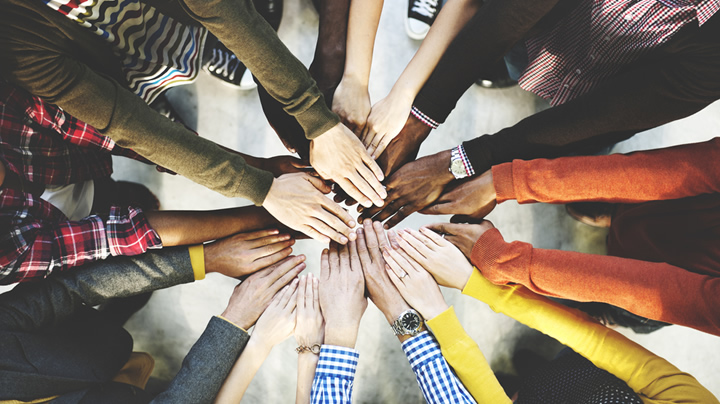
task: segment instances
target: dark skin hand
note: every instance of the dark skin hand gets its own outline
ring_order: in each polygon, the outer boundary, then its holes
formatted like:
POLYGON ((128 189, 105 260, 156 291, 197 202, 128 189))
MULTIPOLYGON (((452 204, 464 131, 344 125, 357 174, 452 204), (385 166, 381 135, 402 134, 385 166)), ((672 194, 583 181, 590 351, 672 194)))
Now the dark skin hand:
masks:
POLYGON ((408 118, 403 128, 399 133, 389 144, 382 154, 378 157, 377 162, 387 178, 400 168, 406 164, 416 159, 420 146, 428 136, 430 134, 431 128, 411 114, 408 118))
POLYGON ((449 169, 451 151, 447 150, 433 155, 423 157, 403 166, 386 181, 387 198, 383 207, 373 207, 362 211, 361 219, 370 218, 376 221, 383 221, 389 218, 384 227, 390 229, 411 214, 430 205, 438 199, 447 185, 455 179, 449 169))
POLYGON ((432 215, 448 214, 459 215, 465 218, 481 219, 488 215, 494 208, 497 204, 496 195, 493 179, 492 170, 489 170, 478 177, 474 177, 452 185, 431 205, 420 211, 420 213, 432 215))

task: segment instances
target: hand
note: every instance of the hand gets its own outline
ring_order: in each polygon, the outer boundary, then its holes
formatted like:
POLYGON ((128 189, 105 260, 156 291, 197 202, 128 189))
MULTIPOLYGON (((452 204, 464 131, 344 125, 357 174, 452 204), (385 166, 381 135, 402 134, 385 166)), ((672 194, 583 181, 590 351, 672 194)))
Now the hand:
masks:
POLYGON ((462 181, 459 185, 451 189, 447 190, 436 200, 434 204, 427 207, 420 211, 420 213, 433 215, 446 214, 455 214, 464 216, 475 219, 482 219, 491 212, 497 204, 495 188, 493 181, 492 170, 489 170, 478 177, 462 181))
POLYGON ((350 242, 348 246, 342 246, 332 243, 329 248, 323 251, 321 259, 321 271, 319 293, 319 301, 326 324, 325 329, 325 344, 354 348, 356 340, 360 321, 367 306, 367 300, 364 296, 364 279, 358 256, 355 242, 350 242))
POLYGON ((391 280, 400 292, 404 299, 426 319, 428 320, 433 318, 445 311, 449 307, 445 301, 438 285, 430 274, 409 256, 401 250, 386 249, 383 254, 387 263, 386 270, 391 280))
POLYGON ((495 227, 490 221, 485 220, 478 224, 439 223, 425 226, 428 229, 440 234, 444 234, 446 240, 455 245, 465 256, 469 260, 471 256, 473 247, 479 238, 487 231, 495 227))
POLYGON ((413 97, 404 97, 396 96, 391 92, 388 96, 374 104, 367 119, 367 123, 362 135, 362 141, 365 146, 374 159, 381 155, 390 142, 399 134, 405 123, 412 107, 413 97))
POLYGON ((355 80, 344 78, 336 88, 332 103, 332 111, 339 115, 343 123, 358 136, 361 136, 366 124, 367 119, 371 109, 370 98, 367 85, 364 86, 355 80))
POLYGON ((276 294, 268 306, 257 321, 252 336, 269 350, 274 346, 288 338, 292 334, 296 324, 296 308, 298 279, 294 279, 291 284, 287 285, 276 294))
POLYGON ((240 233, 204 246, 204 254, 206 273, 217 272, 227 276, 236 278, 250 274, 260 269, 265 268, 278 262, 290 255, 295 241, 289 234, 281 233, 273 229, 244 233, 240 233))
POLYGON ((378 206, 382 206, 383 200, 387 195, 381 183, 384 177, 379 167, 365 149, 359 139, 342 124, 339 124, 313 140, 310 145, 310 160, 311 164, 322 178, 332 180, 343 188, 349 196, 356 200, 365 207, 370 207, 373 203, 378 206))
POLYGON ((357 249, 365 280, 366 287, 370 298, 387 319, 388 323, 392 324, 403 312, 410 308, 390 279, 385 269, 385 261, 381 252, 389 247, 384 230, 380 222, 373 222, 367 218, 363 223, 363 228, 358 229, 357 249))
POLYGON ((431 230, 426 228, 421 228, 420 231, 410 230, 401 231, 394 240, 399 248, 432 275, 438 284, 462 290, 473 272, 473 268, 461 251, 447 240, 431 230))
POLYGON ((235 287, 227 307, 222 316, 247 331, 253 325, 268 306, 273 298, 280 289, 292 281, 306 266, 304 262, 305 256, 301 255, 289 257, 278 263, 257 272, 235 287))
POLYGON ((374 207, 363 211, 362 218, 372 218, 380 222, 390 217, 386 224, 386 228, 391 228, 411 214, 433 203, 441 194, 446 185, 455 179, 449 171, 450 159, 450 151, 445 151, 434 155, 423 157, 402 167, 390 177, 386 183, 388 194, 385 205, 381 208, 374 207))
POLYGON ((306 172, 312 171, 312 167, 305 161, 296 157, 284 155, 262 159, 262 169, 270 172, 277 178, 284 174, 306 172))
POLYGON ((349 214, 344 209, 324 195, 330 192, 330 188, 320 179, 304 173, 287 174, 275 179, 263 203, 263 207, 282 223, 295 230, 303 232, 314 239, 327 244, 331 239, 344 245, 350 239, 354 239, 355 235, 351 228, 355 226, 355 222, 349 214))
POLYGON ((322 344, 324 338, 323 317, 320 309, 319 296, 319 279, 310 274, 300 279, 297 297, 297 323, 294 334, 296 341, 299 346, 306 346, 310 347, 315 344, 322 344))
POLYGON ((416 159, 420 147, 422 143, 430 134, 431 128, 411 114, 407 118, 405 125, 398 135, 391 141, 383 152, 377 159, 377 162, 387 178, 401 167, 410 162, 416 159))

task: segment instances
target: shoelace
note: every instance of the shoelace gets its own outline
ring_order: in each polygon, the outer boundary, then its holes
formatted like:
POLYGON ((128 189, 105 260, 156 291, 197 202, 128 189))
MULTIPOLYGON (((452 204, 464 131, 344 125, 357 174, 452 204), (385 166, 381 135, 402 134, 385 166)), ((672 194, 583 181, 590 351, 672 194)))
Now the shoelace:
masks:
POLYGON ((213 49, 213 56, 208 66, 208 70, 226 77, 230 80, 234 80, 235 73, 239 65, 239 63, 235 55, 218 49, 213 49))
POLYGON ((411 11, 416 12, 427 17, 432 18, 436 11, 437 4, 437 0, 415 0, 411 11))

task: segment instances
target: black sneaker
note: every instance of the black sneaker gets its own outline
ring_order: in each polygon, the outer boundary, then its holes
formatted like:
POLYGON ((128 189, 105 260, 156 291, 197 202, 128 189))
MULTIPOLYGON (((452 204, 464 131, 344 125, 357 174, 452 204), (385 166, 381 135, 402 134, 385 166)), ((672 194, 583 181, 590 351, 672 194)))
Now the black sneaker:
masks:
POLYGON ((250 90, 256 88, 257 84, 253 80, 252 75, 245 65, 228 49, 219 41, 216 41, 211 53, 203 65, 203 69, 211 75, 236 88, 243 90, 250 90))
POLYGON ((424 39, 431 26, 435 20, 442 6, 442 0, 408 0, 407 17, 405 24, 407 34, 411 39, 420 40, 424 39))
POLYGON ((149 105, 152 109, 171 120, 171 121, 180 123, 186 126, 188 126, 184 120, 182 119, 177 111, 170 102, 165 93, 162 93, 151 103, 149 105))
POLYGON ((483 77, 479 78, 476 82, 477 85, 484 88, 495 89, 508 88, 517 85, 517 81, 510 78, 506 65, 503 59, 501 59, 492 67, 491 71, 487 72, 483 77))

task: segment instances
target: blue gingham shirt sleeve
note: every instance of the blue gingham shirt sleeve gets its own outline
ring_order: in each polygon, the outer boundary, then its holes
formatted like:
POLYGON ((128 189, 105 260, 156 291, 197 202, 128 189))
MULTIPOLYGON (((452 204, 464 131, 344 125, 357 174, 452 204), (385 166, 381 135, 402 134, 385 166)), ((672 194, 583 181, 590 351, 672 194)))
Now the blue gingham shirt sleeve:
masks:
POLYGON ((322 345, 320 354, 313 382, 311 394, 311 404, 338 404, 351 403, 353 386, 359 355, 355 349, 330 345, 322 345))
POLYGON ((429 332, 425 331, 403 342, 402 347, 406 355, 427 403, 471 403, 476 404, 476 402, 457 377, 442 355, 439 344, 429 332))

